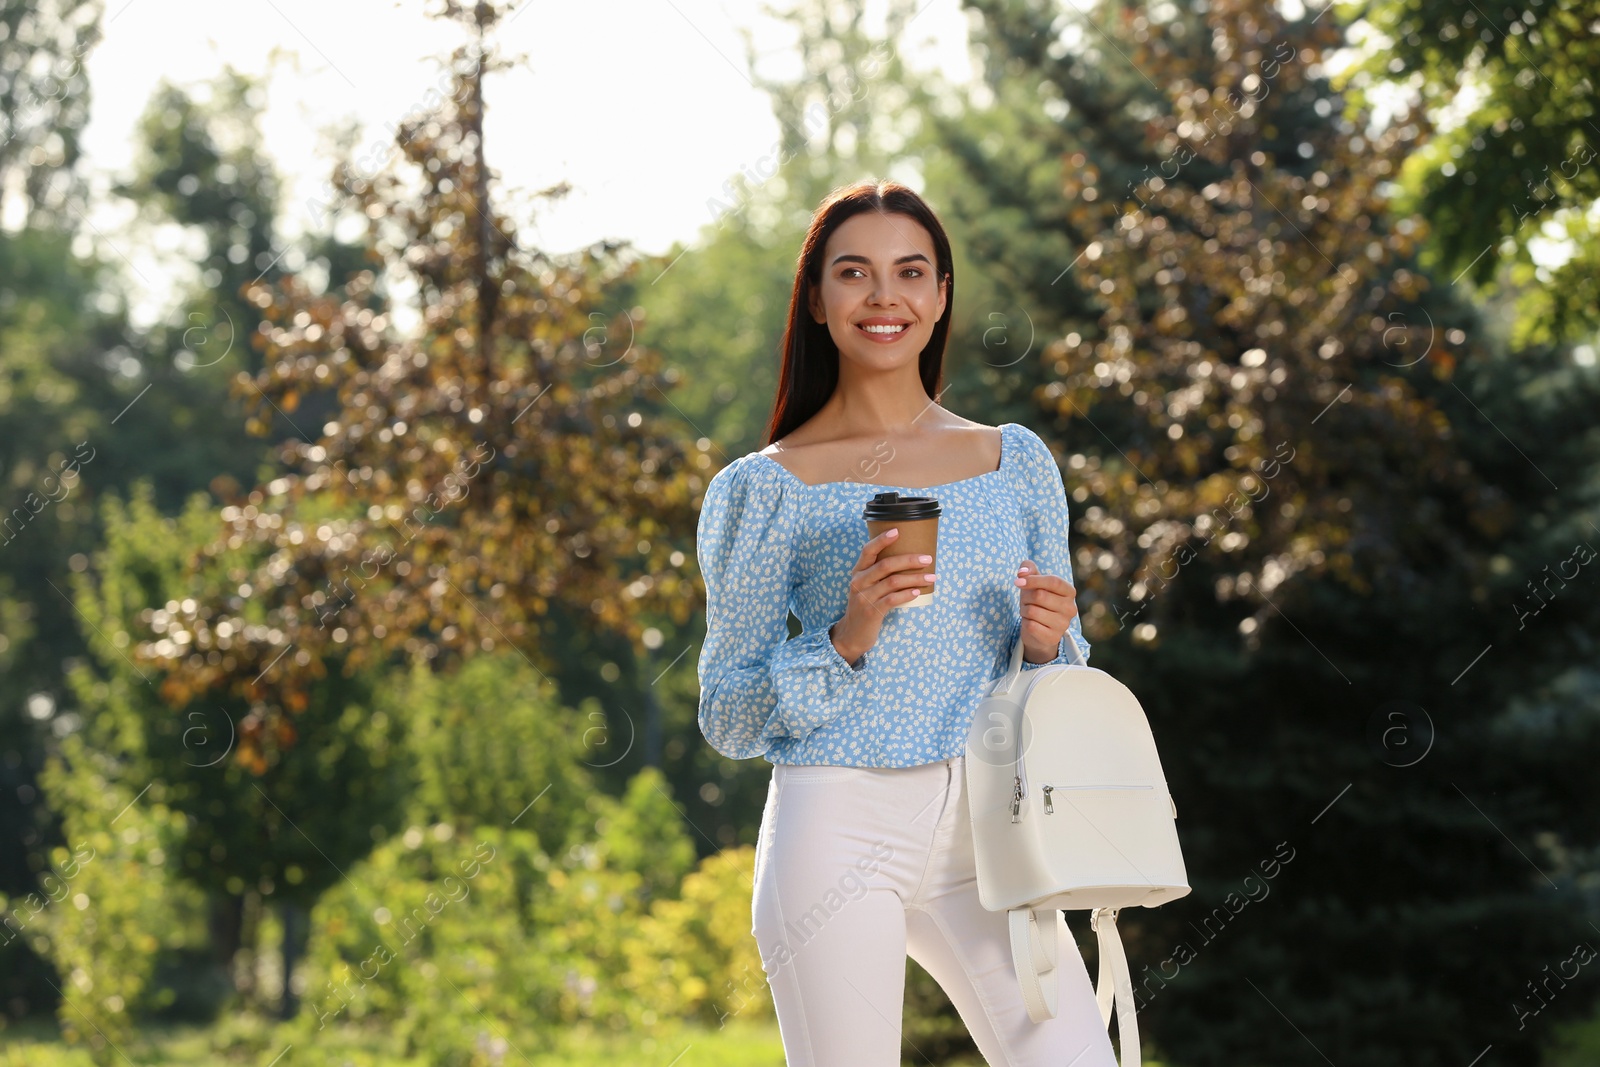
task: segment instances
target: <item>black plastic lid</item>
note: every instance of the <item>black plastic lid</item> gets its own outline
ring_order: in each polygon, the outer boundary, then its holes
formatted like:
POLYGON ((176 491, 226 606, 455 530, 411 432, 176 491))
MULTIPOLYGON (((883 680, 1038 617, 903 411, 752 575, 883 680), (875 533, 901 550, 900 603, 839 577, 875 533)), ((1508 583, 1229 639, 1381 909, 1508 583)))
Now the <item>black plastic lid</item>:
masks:
POLYGON ((937 517, 942 513, 937 498, 926 496, 902 496, 896 491, 876 493, 865 509, 864 519, 873 521, 888 520, 900 520, 907 521, 937 517))

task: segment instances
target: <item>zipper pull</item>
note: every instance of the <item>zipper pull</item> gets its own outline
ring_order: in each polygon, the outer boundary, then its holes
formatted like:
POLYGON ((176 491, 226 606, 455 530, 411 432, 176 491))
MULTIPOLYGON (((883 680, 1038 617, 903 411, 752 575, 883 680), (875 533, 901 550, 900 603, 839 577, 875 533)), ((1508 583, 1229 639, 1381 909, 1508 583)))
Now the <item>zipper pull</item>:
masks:
POLYGON ((1015 823, 1020 821, 1020 812, 1022 793, 1021 777, 1020 776, 1014 776, 1014 784, 1011 808, 1011 821, 1015 823))
POLYGON ((1051 795, 1053 787, 1050 785, 1044 785, 1043 790, 1045 802, 1045 810, 1046 814, 1053 814, 1052 796, 1051 795))

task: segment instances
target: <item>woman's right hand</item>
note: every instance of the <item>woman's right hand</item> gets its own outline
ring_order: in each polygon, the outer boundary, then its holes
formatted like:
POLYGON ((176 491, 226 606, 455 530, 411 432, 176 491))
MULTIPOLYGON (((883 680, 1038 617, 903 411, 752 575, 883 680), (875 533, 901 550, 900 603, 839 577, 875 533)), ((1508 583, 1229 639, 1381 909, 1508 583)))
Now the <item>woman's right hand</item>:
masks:
POLYGON ((932 560, 918 554, 900 554, 879 558, 898 536, 898 528, 892 528, 867 541, 852 572, 845 615, 829 629, 832 641, 842 657, 851 663, 875 645, 888 611, 919 596, 921 586, 932 586, 936 575, 926 570, 932 560))

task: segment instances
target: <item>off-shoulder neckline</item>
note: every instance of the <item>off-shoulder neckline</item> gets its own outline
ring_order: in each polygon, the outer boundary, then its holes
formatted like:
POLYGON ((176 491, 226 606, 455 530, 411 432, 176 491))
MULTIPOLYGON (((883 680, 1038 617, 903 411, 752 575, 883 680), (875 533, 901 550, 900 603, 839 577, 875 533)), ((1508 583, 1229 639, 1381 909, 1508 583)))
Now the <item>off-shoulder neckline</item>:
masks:
POLYGON ((850 480, 840 480, 816 483, 805 482, 770 455, 759 451, 749 453, 749 456, 765 461, 791 481, 806 489, 823 489, 838 486, 869 486, 877 490, 903 490, 909 492, 919 492, 952 488, 1000 476, 1009 472, 1011 467, 1008 462, 1013 444, 1011 429, 1020 425, 1009 421, 996 427, 1001 431, 1001 452, 999 465, 996 469, 965 478, 935 485, 917 487, 850 480))

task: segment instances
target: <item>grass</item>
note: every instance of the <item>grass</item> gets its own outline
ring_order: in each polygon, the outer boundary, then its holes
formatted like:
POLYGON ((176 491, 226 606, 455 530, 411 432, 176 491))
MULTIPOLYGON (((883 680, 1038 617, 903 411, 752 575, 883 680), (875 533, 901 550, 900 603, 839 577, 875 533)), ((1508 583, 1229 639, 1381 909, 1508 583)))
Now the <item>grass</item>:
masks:
MULTIPOLYGON (((221 1064, 255 1067, 434 1067, 434 1059, 426 1054, 404 1056, 390 1050, 384 1036, 349 1027, 324 1031, 308 1041, 303 1031, 254 1016, 236 1016, 213 1025, 153 1025, 140 1028, 134 1041, 120 1043, 111 1061, 136 1067, 211 1067, 221 1064)), ((734 1019, 723 1028, 687 1027, 668 1039, 568 1028, 556 1036, 553 1051, 518 1050, 490 1045, 476 1050, 475 1064, 532 1067, 785 1067, 777 1023, 734 1019)), ((0 1038, 0 1067, 96 1067, 88 1048, 64 1044, 52 1020, 42 1019, 10 1024, 0 1038)))

